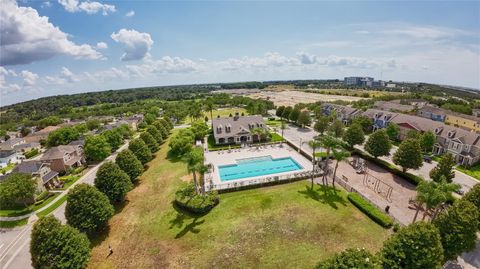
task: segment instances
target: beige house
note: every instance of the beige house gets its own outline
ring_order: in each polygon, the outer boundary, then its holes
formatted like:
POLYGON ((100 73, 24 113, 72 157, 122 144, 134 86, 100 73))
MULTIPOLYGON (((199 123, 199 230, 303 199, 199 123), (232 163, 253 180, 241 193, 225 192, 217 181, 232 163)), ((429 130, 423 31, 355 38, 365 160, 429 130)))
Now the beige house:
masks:
POLYGON ((29 174, 36 179, 37 183, 37 188, 42 191, 52 189, 59 185, 58 172, 54 171, 50 169, 50 165, 48 163, 44 163, 40 161, 33 160, 31 161, 25 161, 17 165, 12 171, 15 172, 29 174))
POLYGON ((238 144, 258 142, 260 141, 260 136, 252 133, 252 130, 256 128, 261 128, 266 129, 267 127, 264 122, 263 117, 259 115, 249 116, 239 116, 238 113, 232 117, 219 118, 213 119, 213 132, 216 145, 217 144, 238 144))
POLYGON ((84 162, 83 154, 82 154, 80 146, 72 145, 59 145, 61 146, 54 147, 49 149, 44 153, 40 159, 43 162, 49 163, 51 169, 57 172, 67 172, 69 169, 81 166, 84 162))
POLYGON ((45 141, 50 133, 60 128, 60 126, 49 126, 45 128, 33 133, 28 135, 25 137, 24 138, 26 142, 35 142, 40 143, 41 141, 45 141))

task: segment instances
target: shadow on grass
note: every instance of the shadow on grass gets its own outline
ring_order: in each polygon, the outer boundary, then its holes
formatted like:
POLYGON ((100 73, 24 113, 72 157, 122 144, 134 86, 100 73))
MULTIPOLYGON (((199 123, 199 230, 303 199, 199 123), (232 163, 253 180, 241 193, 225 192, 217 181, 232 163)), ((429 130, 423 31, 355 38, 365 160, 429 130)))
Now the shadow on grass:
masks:
POLYGON ((298 192, 303 195, 308 199, 312 199, 319 202, 326 204, 335 209, 339 209, 338 208, 337 204, 342 204, 340 205, 347 206, 347 202, 343 197, 338 194, 336 189, 332 187, 328 186, 321 185, 316 189, 311 189, 310 186, 305 186, 305 190, 299 191, 298 192))
POLYGON ((170 149, 167 153, 167 155, 166 159, 173 163, 180 162, 178 161, 183 161, 182 156, 178 156, 180 155, 173 153, 170 149))
POLYGON ((91 248, 95 247, 101 244, 109 235, 110 231, 110 227, 108 226, 103 229, 103 230, 95 232, 95 233, 88 235, 89 241, 90 239, 90 244, 91 248))
POLYGON ((200 229, 197 227, 205 222, 205 220, 198 220, 202 217, 208 213, 200 214, 193 214, 182 209, 175 205, 175 203, 171 203, 176 212, 175 218, 170 221, 170 225, 169 230, 175 227, 180 228, 184 227, 180 232, 176 234, 175 238, 177 239, 182 237, 189 232, 196 234, 200 232, 200 229), (191 221, 189 220, 193 220, 188 224, 185 222, 191 221))
POLYGON ((125 207, 129 204, 129 200, 125 199, 123 202, 119 202, 114 204, 115 215, 116 214, 121 213, 125 207))

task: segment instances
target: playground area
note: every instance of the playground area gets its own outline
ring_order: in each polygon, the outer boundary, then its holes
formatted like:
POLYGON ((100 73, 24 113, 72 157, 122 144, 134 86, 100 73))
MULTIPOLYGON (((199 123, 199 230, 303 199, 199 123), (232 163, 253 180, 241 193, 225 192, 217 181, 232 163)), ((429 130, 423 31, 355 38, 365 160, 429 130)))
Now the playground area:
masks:
MULTIPOLYGON (((402 224, 406 225, 412 222, 416 211, 409 203, 410 199, 416 198, 415 186, 403 179, 389 172, 373 163, 357 157, 350 157, 348 161, 340 162, 337 171, 337 177, 346 182, 347 188, 350 191, 349 187, 353 189, 364 196, 383 210, 389 205, 389 213, 402 224)), ((421 211, 417 219, 421 219, 423 215, 423 211, 421 211)), ((329 165, 334 167, 334 164, 329 165)))

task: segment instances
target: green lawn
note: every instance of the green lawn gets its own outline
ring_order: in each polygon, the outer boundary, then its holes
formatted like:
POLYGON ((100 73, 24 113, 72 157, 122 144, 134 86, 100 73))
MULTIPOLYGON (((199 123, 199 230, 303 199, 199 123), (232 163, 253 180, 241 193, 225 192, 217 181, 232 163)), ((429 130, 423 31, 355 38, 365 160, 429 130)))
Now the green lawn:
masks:
POLYGON ((375 251, 379 249, 385 239, 389 236, 389 232, 371 220, 348 201, 344 191, 322 190, 318 186, 312 191, 306 181, 223 194, 220 195, 221 203, 205 216, 193 216, 174 209, 171 203, 175 192, 182 182, 191 180, 184 163, 177 160, 166 159, 168 143, 164 143, 154 160, 148 163, 149 169, 141 176, 139 185, 127 195, 128 203, 110 221, 108 235, 95 242, 89 267, 94 268, 281 268, 312 268, 317 262, 346 248, 363 247, 375 251), (109 244, 115 250, 114 255, 105 260, 109 244))
POLYGON ((281 122, 283 121, 279 120, 266 120, 265 122, 268 126, 280 128, 281 126, 281 122))
MULTIPOLYGON (((248 113, 245 108, 233 107, 231 108, 217 108, 212 111, 213 117, 213 118, 217 118, 217 116, 224 117, 229 117, 230 114, 234 115, 238 112, 241 116, 242 113, 244 113, 244 115, 248 115, 248 113)), ((209 112, 204 112, 204 117, 207 116, 210 120, 210 112, 208 111, 209 112)))
POLYGON ((75 175, 69 175, 60 177, 59 180, 64 181, 65 183, 62 189, 64 190, 68 188, 79 179, 80 179, 82 175, 81 174, 77 174, 75 175))
POLYGON ((0 228, 13 228, 19 226, 26 225, 28 222, 28 218, 24 218, 24 219, 13 221, 0 221, 0 228))
POLYGON ((3 217, 8 217, 21 216, 37 210, 41 208, 49 203, 59 195, 59 193, 55 193, 52 196, 37 204, 33 204, 25 208, 11 209, 4 209, 0 210, 0 216, 3 217))
POLYGON ((3 174, 7 173, 8 172, 13 169, 16 165, 15 163, 9 163, 8 165, 0 169, 0 173, 3 174))
POLYGON ((42 211, 38 213, 37 214, 38 217, 46 216, 52 212, 62 204, 65 202, 68 196, 69 195, 64 195, 57 201, 49 206, 49 207, 42 211))
POLYGON ((478 164, 468 168, 461 166, 456 167, 456 169, 460 171, 477 179, 478 180, 480 180, 480 164, 478 164))

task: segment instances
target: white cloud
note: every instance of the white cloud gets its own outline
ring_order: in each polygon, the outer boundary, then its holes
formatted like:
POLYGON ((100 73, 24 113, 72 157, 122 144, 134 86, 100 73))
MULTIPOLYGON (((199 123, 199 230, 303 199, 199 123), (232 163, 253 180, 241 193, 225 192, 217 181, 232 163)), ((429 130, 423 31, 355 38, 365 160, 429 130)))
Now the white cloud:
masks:
POLYGON ((108 47, 108 45, 104 42, 98 42, 96 46, 97 49, 107 49, 108 47))
POLYGON ((51 2, 47 1, 46 1, 41 4, 41 8, 47 8, 51 7, 51 2))
POLYGON ((68 83, 72 83, 80 81, 80 78, 69 70, 67 67, 62 67, 62 69, 58 75, 54 76, 45 76, 43 80, 46 84, 52 84, 63 85, 68 83))
POLYGON ((315 64, 317 61, 317 56, 313 55, 303 52, 297 52, 296 55, 299 59, 301 64, 315 64))
POLYGON ((133 10, 131 10, 124 15, 127 17, 131 17, 135 15, 135 11, 133 10))
POLYGON ((83 11, 87 13, 88 14, 95 14, 101 11, 103 16, 107 15, 116 11, 116 9, 114 5, 103 4, 99 2, 95 2, 89 1, 80 2, 77 0, 58 0, 58 3, 64 7, 66 11, 71 12, 79 12, 83 11))
POLYGON ((35 85, 39 77, 38 75, 34 73, 27 70, 24 70, 20 72, 20 76, 21 75, 23 79, 23 83, 24 87, 28 87, 33 86, 35 85))
POLYGON ((0 45, 1 52, 0 57, 0 65, 9 65, 26 64, 51 58, 57 55, 62 54, 73 56, 76 58, 99 59, 103 56, 88 44, 77 45, 68 39, 68 35, 52 24, 46 16, 39 16, 38 12, 34 9, 29 7, 19 7, 16 2, 10 1, 4 1, 0 6, 0 34, 2 38, 0 45))
POLYGON ((150 34, 146 33, 142 33, 135 30, 122 29, 115 33, 111 33, 111 38, 115 41, 124 45, 124 53, 121 58, 122 61, 140 60, 145 58, 150 50, 153 44, 150 34))

